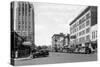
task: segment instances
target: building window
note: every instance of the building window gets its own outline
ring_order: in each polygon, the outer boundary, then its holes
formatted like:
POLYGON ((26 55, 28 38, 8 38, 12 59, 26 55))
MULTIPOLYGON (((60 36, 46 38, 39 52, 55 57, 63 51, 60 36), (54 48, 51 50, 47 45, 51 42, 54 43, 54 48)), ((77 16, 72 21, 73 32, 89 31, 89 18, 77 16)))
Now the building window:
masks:
POLYGON ((94 39, 94 32, 92 32, 92 39, 94 39))
POLYGON ((81 42, 81 38, 79 38, 79 42, 81 42))
POLYGON ((87 19, 90 17, 90 13, 89 12, 86 16, 86 20, 87 19))
POLYGON ((18 25, 18 30, 20 31, 21 26, 19 25, 21 25, 19 20, 18 25))
POLYGON ((79 32, 79 36, 81 36, 81 32, 79 32))
POLYGON ((76 22, 74 25, 74 29, 76 26, 76 22))
POLYGON ((84 30, 80 32, 79 31, 79 36, 84 35, 85 34, 85 30, 84 30))
POLYGON ((82 37, 82 42, 85 42, 85 37, 82 37))
POLYGON ((88 34, 86 37, 87 42, 88 41, 90 40, 90 36, 88 34))
POLYGON ((86 21, 86 26, 90 25, 89 24, 89 20, 86 21))
POLYGON ((79 30, 81 30, 81 24, 79 27, 79 30))
POLYGON ((75 32, 77 32, 77 28, 75 28, 75 32))
POLYGON ((78 37, 78 32, 76 36, 78 37))
POLYGON ((95 38, 95 30, 94 32, 94 40, 95 38))
POLYGON ((22 16, 24 16, 24 3, 22 3, 22 16))
POLYGON ((82 27, 83 28, 85 28, 85 24, 83 22, 82 27))
POLYGON ((93 31, 93 40, 95 37, 95 35, 93 31))
POLYGON ((97 37, 97 30, 96 32, 96 39, 97 37))
POLYGON ((93 34, 93 39, 96 39, 97 37, 97 31, 94 31, 93 34))
POLYGON ((85 16, 81 19, 83 23, 85 20, 85 16))
POLYGON ((78 28, 77 26, 77 30, 78 32, 78 28))
POLYGON ((78 39, 76 39, 76 43, 78 43, 78 39))
POLYGON ((82 33, 83 36, 85 34, 85 30, 83 30, 82 33))
POLYGON ((79 22, 79 26, 82 22, 82 21, 80 18, 79 22))
POLYGON ((91 28, 87 28, 86 31, 86 33, 89 33, 90 29, 91 28))
POLYGON ((79 42, 85 42, 85 37, 81 37, 80 39, 79 37, 79 42))
POLYGON ((77 21, 77 25, 78 27, 78 23, 77 21))
POLYGON ((21 12, 20 14, 21 10, 21 4, 19 2, 18 9, 18 14, 20 17, 21 12))
POLYGON ((73 26, 73 30, 76 26, 76 22, 73 26))
POLYGON ((84 27, 85 29, 85 24, 83 22, 83 24, 79 26, 79 30, 83 29, 84 27))
POLYGON ((75 28, 74 31, 73 33, 75 33, 75 28))
POLYGON ((74 29, 74 34, 76 31, 76 29, 74 29))

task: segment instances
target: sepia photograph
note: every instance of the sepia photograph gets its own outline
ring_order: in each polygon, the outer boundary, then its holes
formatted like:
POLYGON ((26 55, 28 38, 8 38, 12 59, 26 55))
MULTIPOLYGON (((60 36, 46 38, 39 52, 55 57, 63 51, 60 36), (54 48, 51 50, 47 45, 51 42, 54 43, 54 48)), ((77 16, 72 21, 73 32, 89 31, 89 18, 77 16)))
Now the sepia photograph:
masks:
POLYGON ((19 1, 12 1, 10 4, 10 26, 11 31, 10 29, 11 36, 10 34, 11 39, 10 52, 10 64, 14 66, 36 65, 45 64, 49 64, 66 63, 83 62, 92 61, 96 61, 98 60, 97 56, 98 52, 98 43, 97 39, 98 25, 97 26, 98 20, 98 6, 82 5, 62 4, 37 2, 19 1))

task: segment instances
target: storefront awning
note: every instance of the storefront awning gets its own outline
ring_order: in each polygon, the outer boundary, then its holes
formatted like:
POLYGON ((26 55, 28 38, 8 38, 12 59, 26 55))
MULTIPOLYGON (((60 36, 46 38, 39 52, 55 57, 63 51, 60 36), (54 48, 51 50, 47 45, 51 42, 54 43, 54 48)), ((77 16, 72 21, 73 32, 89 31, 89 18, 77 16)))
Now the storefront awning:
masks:
POLYGON ((73 35, 69 37, 72 39, 76 39, 76 35, 73 35))
POLYGON ((32 43, 28 41, 26 42, 21 43, 24 45, 26 45, 29 46, 27 45, 32 46, 32 43))

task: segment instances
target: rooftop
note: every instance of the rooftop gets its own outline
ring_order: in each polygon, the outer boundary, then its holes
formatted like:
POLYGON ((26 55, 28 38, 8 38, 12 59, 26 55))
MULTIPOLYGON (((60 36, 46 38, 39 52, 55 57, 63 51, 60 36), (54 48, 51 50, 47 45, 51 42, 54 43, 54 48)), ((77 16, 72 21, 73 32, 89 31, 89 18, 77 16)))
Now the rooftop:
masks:
POLYGON ((69 25, 73 24, 77 19, 78 19, 85 13, 89 10, 91 6, 90 6, 86 7, 87 8, 83 11, 81 11, 83 12, 79 14, 69 25))
POLYGON ((59 34, 54 34, 52 37, 56 36, 60 36, 64 37, 66 35, 62 33, 59 34))

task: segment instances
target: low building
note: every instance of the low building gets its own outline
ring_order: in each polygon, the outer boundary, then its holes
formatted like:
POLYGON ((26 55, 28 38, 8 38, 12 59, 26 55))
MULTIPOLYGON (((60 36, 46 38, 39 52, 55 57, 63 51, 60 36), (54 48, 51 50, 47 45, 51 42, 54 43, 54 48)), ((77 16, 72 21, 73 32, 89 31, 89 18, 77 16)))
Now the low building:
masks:
POLYGON ((11 32, 11 58, 21 58, 30 56, 31 51, 31 47, 28 45, 21 44, 24 42, 24 38, 19 35, 15 32, 11 32))
POLYGON ((56 52, 62 51, 64 47, 64 46, 68 46, 69 42, 69 37, 68 39, 69 36, 64 35, 66 34, 61 33, 59 34, 54 34, 52 37, 52 50, 56 52))
POLYGON ((91 33, 90 31, 91 35, 90 36, 91 44, 93 47, 93 49, 96 49, 97 47, 97 24, 93 25, 91 28, 91 33))
POLYGON ((65 35, 64 41, 65 39, 65 43, 64 46, 69 46, 70 40, 70 35, 68 33, 66 37, 65 35))

